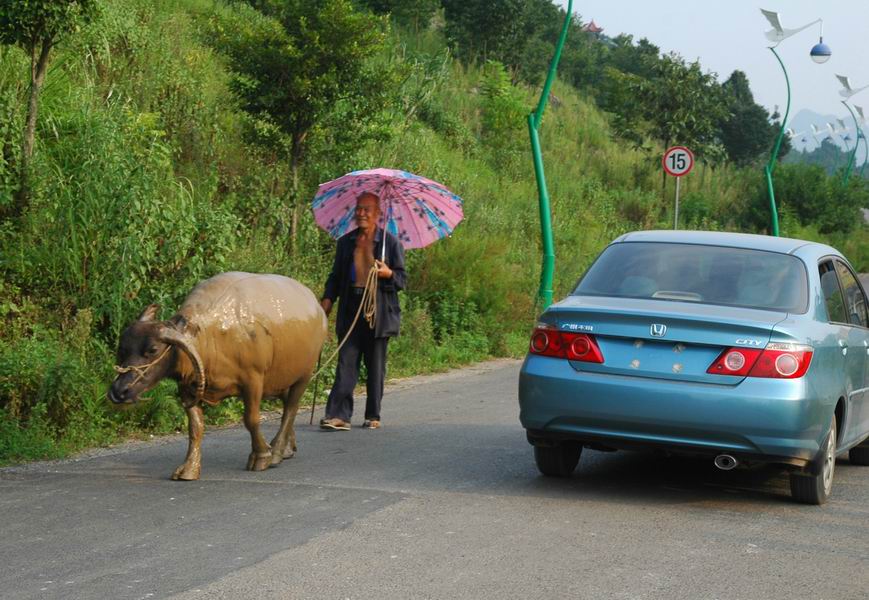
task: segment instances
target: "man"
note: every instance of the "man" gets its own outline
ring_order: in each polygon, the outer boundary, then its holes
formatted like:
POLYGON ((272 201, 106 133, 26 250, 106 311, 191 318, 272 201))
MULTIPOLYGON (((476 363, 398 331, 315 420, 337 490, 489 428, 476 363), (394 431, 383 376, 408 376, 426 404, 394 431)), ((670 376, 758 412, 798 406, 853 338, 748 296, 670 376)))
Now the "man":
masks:
POLYGON ((380 200, 374 193, 366 192, 358 196, 355 211, 356 228, 339 239, 332 269, 327 281, 321 304, 327 315, 331 312, 334 302, 339 299, 336 328, 339 343, 347 335, 359 308, 368 276, 373 266, 377 268, 378 286, 376 298, 377 311, 373 330, 362 314, 339 353, 335 381, 328 399, 325 418, 320 422, 321 428, 339 431, 349 430, 353 407, 353 390, 358 381, 360 364, 363 359, 368 370, 364 428, 377 429, 381 426, 381 405, 385 373, 388 338, 399 335, 400 310, 397 292, 405 287, 404 254, 403 247, 396 237, 377 226, 380 216, 380 200), (382 256, 385 239, 385 260, 376 258, 382 256))

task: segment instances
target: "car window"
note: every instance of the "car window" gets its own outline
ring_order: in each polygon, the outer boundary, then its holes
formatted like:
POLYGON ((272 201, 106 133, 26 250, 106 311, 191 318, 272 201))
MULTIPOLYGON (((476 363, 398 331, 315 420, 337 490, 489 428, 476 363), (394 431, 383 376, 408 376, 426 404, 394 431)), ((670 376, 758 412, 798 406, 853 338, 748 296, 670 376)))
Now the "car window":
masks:
POLYGON ((573 294, 618 297, 646 298, 745 307, 796 313, 805 313, 808 303, 808 285, 805 265, 796 257, 779 253, 748 249, 705 245, 650 242, 622 242, 611 245, 605 250, 579 283, 573 294))
POLYGON ((856 279, 849 268, 845 264, 836 259, 835 264, 844 293, 844 299, 849 323, 856 326, 865 327, 869 326, 869 319, 867 319, 867 309, 865 297, 856 279))
POLYGON ((832 261, 826 261, 819 265, 819 271, 822 291, 823 291, 828 318, 829 322, 848 323, 847 315, 837 275, 834 267, 832 261))

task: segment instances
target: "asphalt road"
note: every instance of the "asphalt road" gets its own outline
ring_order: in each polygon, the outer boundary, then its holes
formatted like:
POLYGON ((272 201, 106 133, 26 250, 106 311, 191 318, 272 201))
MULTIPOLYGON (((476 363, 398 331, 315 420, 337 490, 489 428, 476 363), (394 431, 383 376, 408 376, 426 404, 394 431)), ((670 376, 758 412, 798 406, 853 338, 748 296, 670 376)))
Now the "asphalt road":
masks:
POLYGON ((263 473, 243 471, 249 447, 247 432, 238 428, 206 432, 202 480, 189 483, 169 481, 171 471, 184 457, 183 437, 129 446, 113 454, 0 471, 0 597, 5 599, 44 598, 246 598, 267 599, 421 598, 830 599, 869 598, 869 471, 839 459, 833 498, 822 508, 792 503, 784 474, 776 470, 717 472, 709 462, 658 458, 650 454, 584 452, 577 474, 567 481, 539 477, 517 419, 516 384, 519 364, 510 360, 390 387, 384 402, 385 429, 326 433, 299 423, 299 456, 263 473))

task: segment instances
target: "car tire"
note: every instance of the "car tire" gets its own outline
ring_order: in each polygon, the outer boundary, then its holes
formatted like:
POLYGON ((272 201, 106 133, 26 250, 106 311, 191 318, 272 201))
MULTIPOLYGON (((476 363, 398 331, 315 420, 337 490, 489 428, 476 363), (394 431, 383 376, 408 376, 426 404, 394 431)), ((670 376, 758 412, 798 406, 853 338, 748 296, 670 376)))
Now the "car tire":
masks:
POLYGON ((835 469, 837 432, 836 421, 834 417, 829 433, 822 446, 818 461, 817 474, 791 473, 790 478, 790 486, 793 499, 801 503, 816 505, 824 504, 828 499, 832 490, 832 486, 835 469))
POLYGON ((539 470, 543 475, 551 477, 568 477, 573 473, 579 461, 582 449, 581 445, 573 443, 563 443, 552 446, 534 446, 534 453, 535 461, 539 470))
POLYGON ((869 445, 864 445, 853 448, 849 451, 849 459, 851 464, 861 466, 869 466, 869 445))

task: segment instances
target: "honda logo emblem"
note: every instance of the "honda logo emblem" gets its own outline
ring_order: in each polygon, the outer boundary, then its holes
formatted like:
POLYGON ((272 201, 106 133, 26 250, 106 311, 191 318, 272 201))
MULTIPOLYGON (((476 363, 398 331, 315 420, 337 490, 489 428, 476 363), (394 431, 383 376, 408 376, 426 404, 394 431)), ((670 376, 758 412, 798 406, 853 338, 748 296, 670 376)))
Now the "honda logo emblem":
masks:
POLYGON ((666 325, 662 324, 651 324, 651 335, 654 337, 663 337, 666 335, 667 329, 666 325))

